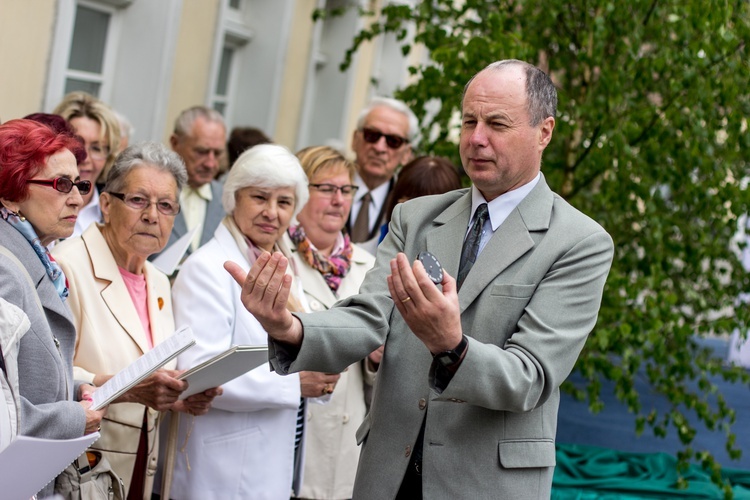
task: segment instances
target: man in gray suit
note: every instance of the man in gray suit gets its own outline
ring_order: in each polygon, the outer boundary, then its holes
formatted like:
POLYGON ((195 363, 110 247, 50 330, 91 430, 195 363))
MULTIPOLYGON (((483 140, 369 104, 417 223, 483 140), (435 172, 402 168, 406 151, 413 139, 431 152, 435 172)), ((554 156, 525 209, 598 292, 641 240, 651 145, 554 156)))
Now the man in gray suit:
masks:
POLYGON ((379 247, 375 266, 365 279, 359 293, 325 312, 293 317, 284 307, 292 282, 284 273, 287 263, 280 254, 261 256, 246 276, 233 262, 225 265, 242 287, 241 300, 270 333, 270 360, 275 371, 285 373, 302 369, 337 372, 386 341, 371 410, 357 434, 362 448, 353 498, 462 498, 549 499, 555 462, 555 440, 560 383, 568 376, 595 323, 613 253, 612 239, 600 226, 550 190, 540 170, 543 151, 553 136, 557 100, 556 90, 546 73, 522 61, 510 60, 493 63, 469 80, 463 95, 460 155, 473 187, 443 195, 418 198, 395 207, 387 239, 379 247), (416 255, 427 250, 438 259, 445 271, 437 287, 416 255))
POLYGON ((175 218, 172 232, 165 248, 169 248, 172 244, 199 224, 201 228, 192 240, 187 252, 189 254, 214 236, 214 232, 225 215, 221 199, 223 184, 214 179, 219 169, 221 160, 225 153, 226 137, 226 127, 223 117, 215 110, 201 106, 195 106, 182 111, 175 122, 174 131, 170 139, 170 145, 175 152, 180 155, 185 163, 188 175, 188 185, 182 192, 180 198, 181 211, 175 218))

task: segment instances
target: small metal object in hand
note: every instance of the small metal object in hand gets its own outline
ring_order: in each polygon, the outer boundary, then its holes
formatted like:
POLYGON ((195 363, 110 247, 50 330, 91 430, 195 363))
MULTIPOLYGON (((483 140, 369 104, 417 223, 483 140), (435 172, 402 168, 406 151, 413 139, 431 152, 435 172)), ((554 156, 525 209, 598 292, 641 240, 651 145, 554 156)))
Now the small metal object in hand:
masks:
POLYGON ((436 284, 440 284, 443 279, 443 269, 436 257, 429 252, 423 251, 418 254, 418 259, 423 265, 430 279, 436 284))

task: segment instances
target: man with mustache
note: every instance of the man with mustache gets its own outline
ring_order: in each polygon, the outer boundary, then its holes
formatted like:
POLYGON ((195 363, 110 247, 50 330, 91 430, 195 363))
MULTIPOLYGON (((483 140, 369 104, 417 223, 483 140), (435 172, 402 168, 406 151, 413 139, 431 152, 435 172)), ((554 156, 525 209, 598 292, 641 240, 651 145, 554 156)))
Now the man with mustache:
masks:
POLYGON ((394 208, 389 233, 379 247, 374 268, 367 274, 358 294, 343 300, 327 311, 295 316, 283 308, 292 284, 284 275, 288 263, 280 253, 262 255, 246 275, 234 262, 224 266, 242 286, 241 298, 246 308, 259 320, 270 337, 270 363, 279 374, 307 370, 336 372, 386 342, 377 377, 371 409, 356 435, 362 446, 353 499, 451 499, 455 498, 550 499, 555 460, 555 443, 560 384, 568 377, 596 321, 614 251, 612 240, 602 227, 551 191, 541 171, 542 154, 553 137, 558 94, 550 78, 536 66, 517 60, 496 61, 475 75, 464 88, 459 153, 472 187, 436 196, 415 198, 394 208), (440 264, 422 254, 428 250, 440 264))
POLYGON ((357 172, 353 183, 359 186, 354 198, 347 227, 353 243, 358 243, 371 253, 375 254, 381 226, 386 218, 385 209, 394 184, 394 177, 398 167, 407 163, 412 157, 412 143, 418 134, 418 120, 412 111, 400 100, 376 96, 360 114, 357 125, 352 137, 352 148, 355 153, 357 172))

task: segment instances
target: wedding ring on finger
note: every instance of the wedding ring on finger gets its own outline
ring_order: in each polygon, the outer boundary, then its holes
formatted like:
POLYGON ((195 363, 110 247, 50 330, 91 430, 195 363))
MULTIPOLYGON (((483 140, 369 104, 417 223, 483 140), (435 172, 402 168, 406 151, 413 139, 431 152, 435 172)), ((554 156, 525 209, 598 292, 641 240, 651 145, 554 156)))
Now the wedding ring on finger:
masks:
POLYGON ((406 303, 411 300, 412 300, 410 296, 405 297, 407 298, 401 300, 402 303, 406 303))
POLYGON ((333 390, 334 390, 331 384, 325 384, 323 388, 322 393, 323 395, 332 394, 333 390))

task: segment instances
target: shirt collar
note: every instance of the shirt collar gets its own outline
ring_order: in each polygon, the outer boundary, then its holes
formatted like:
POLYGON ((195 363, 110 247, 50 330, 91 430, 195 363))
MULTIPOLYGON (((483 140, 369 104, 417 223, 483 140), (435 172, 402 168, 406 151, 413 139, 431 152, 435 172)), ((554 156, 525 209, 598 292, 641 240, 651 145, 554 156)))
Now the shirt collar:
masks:
POLYGON ((517 188, 507 192, 488 202, 477 188, 473 185, 471 190, 472 198, 472 204, 470 221, 472 221, 475 212, 478 206, 483 203, 488 203, 489 216, 493 233, 505 221, 510 214, 533 189, 537 184, 541 178, 541 173, 538 173, 536 177, 529 182, 517 188))

